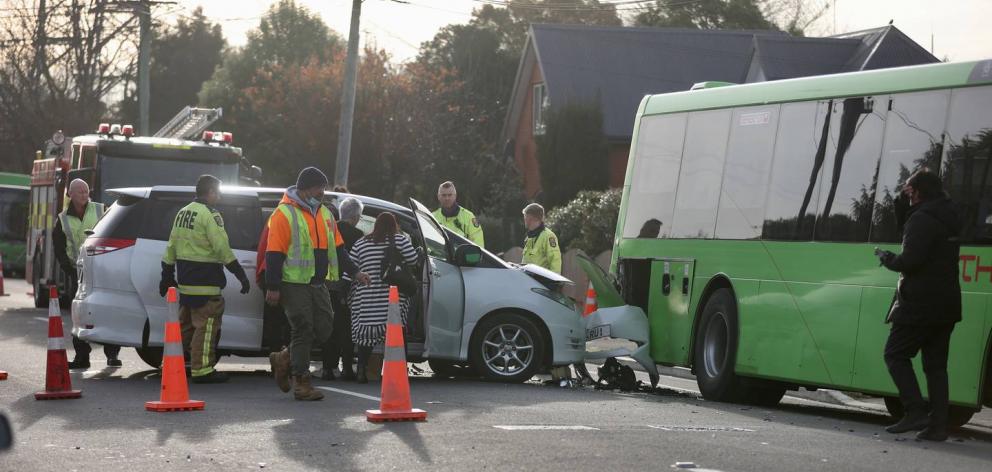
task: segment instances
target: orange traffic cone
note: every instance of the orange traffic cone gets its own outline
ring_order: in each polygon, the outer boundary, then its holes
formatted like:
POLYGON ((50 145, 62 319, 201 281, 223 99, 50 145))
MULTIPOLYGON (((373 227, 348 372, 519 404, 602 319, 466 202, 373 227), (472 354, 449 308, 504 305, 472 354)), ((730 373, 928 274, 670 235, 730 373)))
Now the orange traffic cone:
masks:
POLYGON ((583 313, 583 317, 589 316, 592 313, 598 309, 596 298, 596 293, 593 286, 590 281, 587 291, 586 299, 583 313))
POLYGON ((4 290, 4 279, 3 266, 2 253, 0 253, 0 296, 7 296, 10 294, 6 294, 4 290))
POLYGON ((61 314, 56 286, 52 285, 50 289, 48 346, 46 382, 46 390, 35 393, 36 400, 64 399, 81 398, 81 390, 72 390, 71 381, 69 374, 61 314))
POLYGON ((390 286, 387 324, 383 368, 380 410, 366 410, 366 417, 369 422, 404 421, 423 421, 427 419, 427 411, 412 408, 409 386, 403 334, 403 328, 400 313, 398 289, 394 286, 390 286))
POLYGON ((185 372, 184 359, 176 287, 170 287, 167 294, 167 304, 169 308, 169 318, 165 325, 165 342, 163 355, 161 391, 159 401, 149 401, 145 403, 146 410, 162 412, 173 411, 203 410, 205 406, 205 401, 193 400, 189 399, 187 380, 185 372))

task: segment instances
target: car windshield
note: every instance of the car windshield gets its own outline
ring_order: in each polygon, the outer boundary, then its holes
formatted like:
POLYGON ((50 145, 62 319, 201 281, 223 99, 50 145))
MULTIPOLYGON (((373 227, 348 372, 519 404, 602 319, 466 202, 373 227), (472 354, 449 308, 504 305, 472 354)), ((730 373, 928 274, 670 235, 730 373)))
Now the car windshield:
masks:
POLYGON ((201 174, 212 174, 226 184, 237 184, 239 168, 237 163, 189 161, 179 165, 174 161, 166 160, 105 156, 101 156, 100 192, 96 196, 99 201, 109 204, 113 202, 113 197, 106 193, 106 189, 163 185, 193 185, 201 174))

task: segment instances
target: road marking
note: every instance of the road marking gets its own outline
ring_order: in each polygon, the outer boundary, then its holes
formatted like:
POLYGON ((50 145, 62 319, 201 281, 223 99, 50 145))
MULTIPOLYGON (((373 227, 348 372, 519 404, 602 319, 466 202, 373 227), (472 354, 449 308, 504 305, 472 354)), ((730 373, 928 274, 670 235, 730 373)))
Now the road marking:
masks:
POLYGON ((329 387, 321 386, 317 386, 316 388, 328 391, 349 395, 357 397, 374 401, 381 401, 382 398, 363 394, 340 389, 329 387))
POLYGON ((599 430, 599 428, 592 427, 581 425, 495 425, 492 427, 499 429, 515 431, 520 430, 599 430))
POLYGON ((47 317, 33 317, 33 319, 39 321, 47 323, 49 321, 47 317))
POLYGON ((646 425, 650 428, 666 431, 702 432, 755 432, 755 430, 746 428, 728 427, 684 426, 668 426, 646 425))

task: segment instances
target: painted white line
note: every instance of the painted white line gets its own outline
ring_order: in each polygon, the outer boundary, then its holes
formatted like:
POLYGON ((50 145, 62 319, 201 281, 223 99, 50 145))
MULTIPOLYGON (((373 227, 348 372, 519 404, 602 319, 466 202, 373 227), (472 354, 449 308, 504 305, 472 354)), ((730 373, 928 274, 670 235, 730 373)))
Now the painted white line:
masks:
POLYGON ((47 317, 33 317, 33 319, 39 321, 47 323, 49 321, 47 317))
POLYGON ((599 428, 592 427, 581 425, 495 425, 492 427, 499 429, 515 431, 520 430, 599 430, 599 428))
POLYGON ((316 388, 328 391, 349 395, 357 397, 374 401, 381 401, 382 398, 363 394, 340 389, 329 387, 321 386, 317 386, 316 388))
POLYGON ((752 429, 733 427, 716 427, 694 426, 669 426, 647 425, 650 428, 665 431, 694 432, 756 432, 752 429))

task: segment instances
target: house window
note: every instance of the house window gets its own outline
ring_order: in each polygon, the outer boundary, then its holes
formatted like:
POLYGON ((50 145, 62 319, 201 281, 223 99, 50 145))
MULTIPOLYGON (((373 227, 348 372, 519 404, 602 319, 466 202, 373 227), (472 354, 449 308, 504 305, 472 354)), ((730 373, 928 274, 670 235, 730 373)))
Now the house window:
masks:
POLYGON ((549 104, 545 86, 542 82, 541 84, 535 84, 533 88, 533 134, 538 135, 544 135, 546 128, 545 113, 548 108, 549 104))

